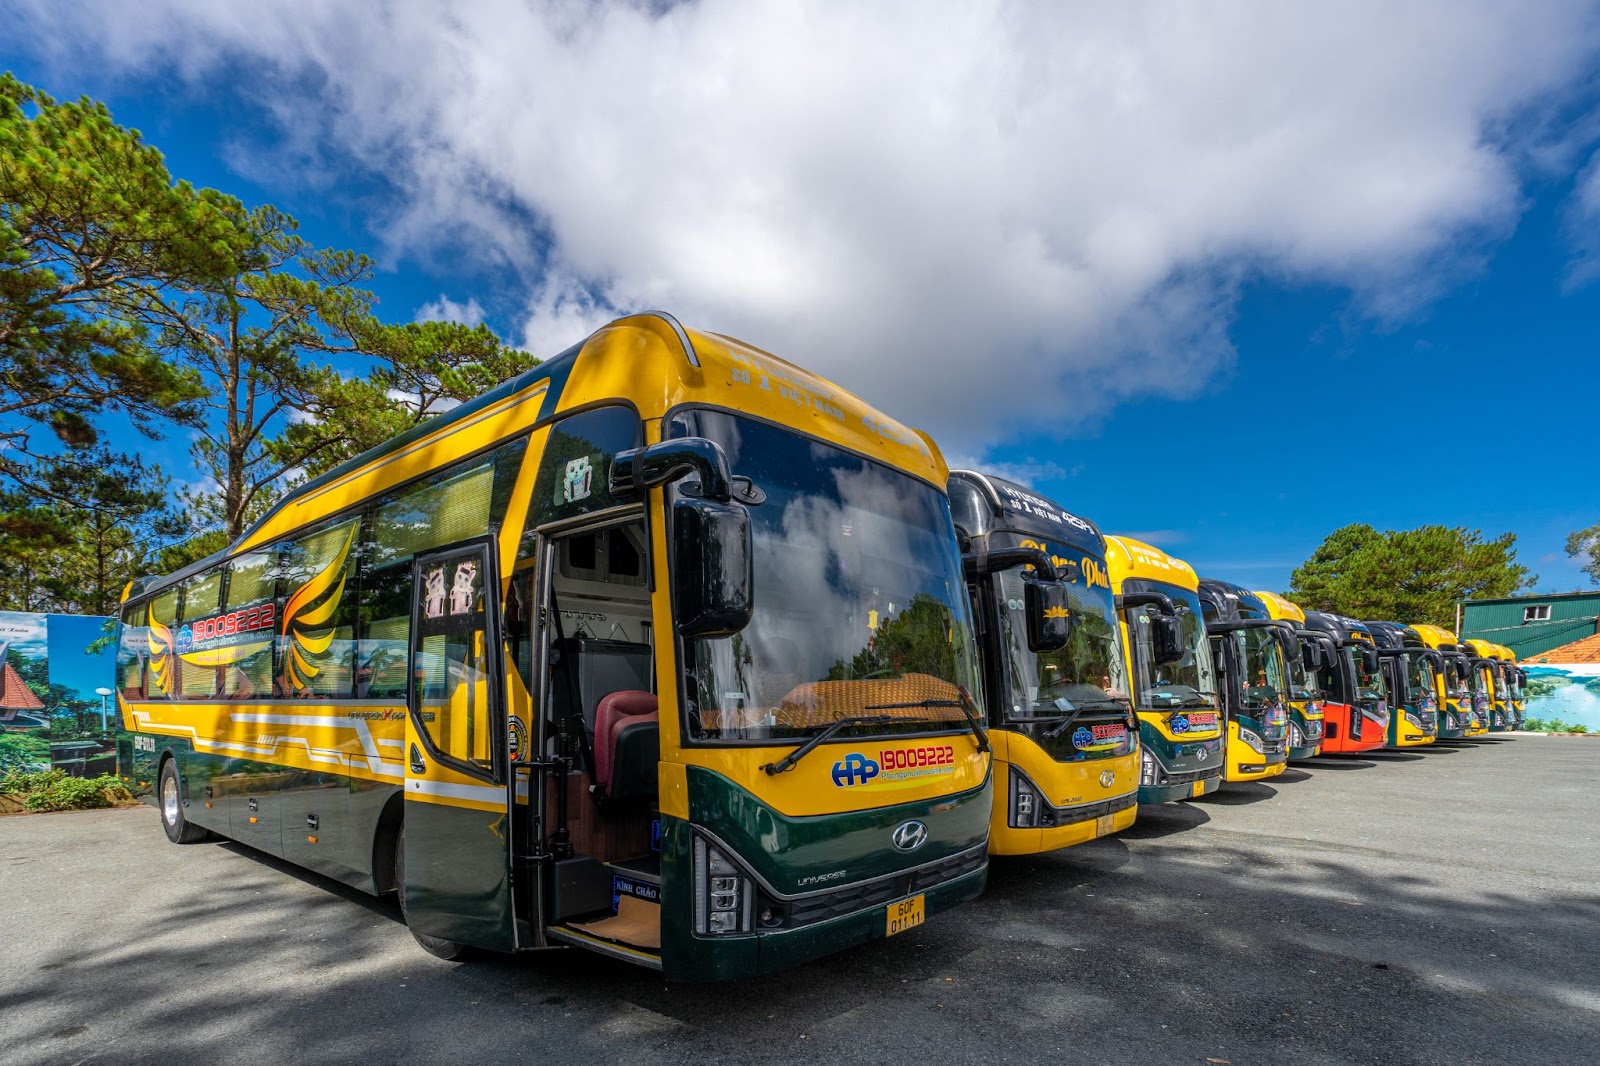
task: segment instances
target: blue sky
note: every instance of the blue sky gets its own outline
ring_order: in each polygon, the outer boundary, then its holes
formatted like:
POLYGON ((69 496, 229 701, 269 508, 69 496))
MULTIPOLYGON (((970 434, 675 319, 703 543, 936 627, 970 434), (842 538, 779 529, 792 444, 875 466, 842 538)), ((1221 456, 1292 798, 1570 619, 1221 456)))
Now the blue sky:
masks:
MULTIPOLYGON (((1600 281, 1587 280, 1600 208, 1595 9, 1584 5, 1352 4, 1330 14, 1243 3, 1150 14, 953 5, 943 20, 918 20, 926 4, 841 15, 840 8, 763 9, 722 0, 647 10, 600 5, 580 15, 417 5, 367 19, 356 6, 260 2, 246 16, 216 5, 164 0, 126 14, 120 6, 19 4, 19 33, 0 48, 0 64, 61 98, 91 93, 165 152, 175 175, 290 211, 310 240, 374 254, 383 316, 405 321, 448 299, 537 353, 555 353, 618 309, 657 305, 795 359, 936 435, 951 456, 1019 476, 1112 532, 1142 534, 1210 575, 1277 590, 1329 530, 1355 520, 1395 529, 1433 521, 1519 535, 1519 558, 1556 591, 1588 583, 1561 548, 1568 531, 1600 521, 1600 475, 1592 458, 1600 281)), ((181 440, 150 446, 180 479, 192 480, 181 440)))

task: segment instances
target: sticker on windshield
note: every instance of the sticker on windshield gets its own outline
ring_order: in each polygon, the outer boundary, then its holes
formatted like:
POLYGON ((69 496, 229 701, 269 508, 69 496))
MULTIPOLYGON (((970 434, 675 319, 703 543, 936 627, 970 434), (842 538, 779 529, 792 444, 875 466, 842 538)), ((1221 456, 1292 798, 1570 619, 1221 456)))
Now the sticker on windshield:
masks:
POLYGON ((1092 752, 1111 751, 1122 747, 1127 744, 1128 735, 1126 727, 1121 724, 1099 724, 1092 727, 1080 726, 1071 734, 1071 740, 1075 748, 1081 752, 1092 752))

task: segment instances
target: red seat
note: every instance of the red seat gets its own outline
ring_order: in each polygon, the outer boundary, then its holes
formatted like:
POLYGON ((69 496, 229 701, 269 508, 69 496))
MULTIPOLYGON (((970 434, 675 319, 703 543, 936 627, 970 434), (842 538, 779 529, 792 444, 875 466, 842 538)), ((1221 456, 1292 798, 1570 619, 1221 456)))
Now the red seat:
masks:
POLYGON ((656 722, 658 717, 656 696, 648 692, 633 690, 624 690, 609 694, 602 698, 596 709, 594 754, 595 758, 595 783, 609 793, 617 743, 624 728, 635 723, 656 722))

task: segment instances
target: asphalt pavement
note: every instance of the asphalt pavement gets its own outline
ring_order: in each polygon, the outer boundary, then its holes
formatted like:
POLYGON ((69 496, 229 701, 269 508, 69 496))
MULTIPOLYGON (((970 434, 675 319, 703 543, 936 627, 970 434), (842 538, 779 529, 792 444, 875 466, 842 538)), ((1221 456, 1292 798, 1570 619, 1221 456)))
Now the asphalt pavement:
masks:
POLYGON ((849 1063, 1335 1064, 1600 1063, 1600 739, 1521 736, 1305 764, 1264 785, 1232 786, 1205 800, 1145 809, 1121 836, 1038 858, 994 861, 987 895, 914 931, 762 980, 718 986, 666 986, 657 975, 574 951, 452 965, 417 949, 390 900, 374 900, 235 844, 168 845, 152 809, 0 818, 0 1066, 70 1063, 630 1063, 810 1062, 849 1063))

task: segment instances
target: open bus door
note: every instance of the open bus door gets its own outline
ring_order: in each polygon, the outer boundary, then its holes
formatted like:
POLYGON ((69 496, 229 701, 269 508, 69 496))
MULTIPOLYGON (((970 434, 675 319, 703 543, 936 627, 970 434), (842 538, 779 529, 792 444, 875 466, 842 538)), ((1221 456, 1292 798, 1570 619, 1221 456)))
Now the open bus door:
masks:
POLYGON ((455 957, 464 945, 512 951, 507 738, 502 702, 503 684, 493 555, 486 541, 419 556, 414 564, 410 659, 413 676, 406 732, 404 825, 397 860, 397 886, 408 925, 424 948, 443 957, 455 957))

